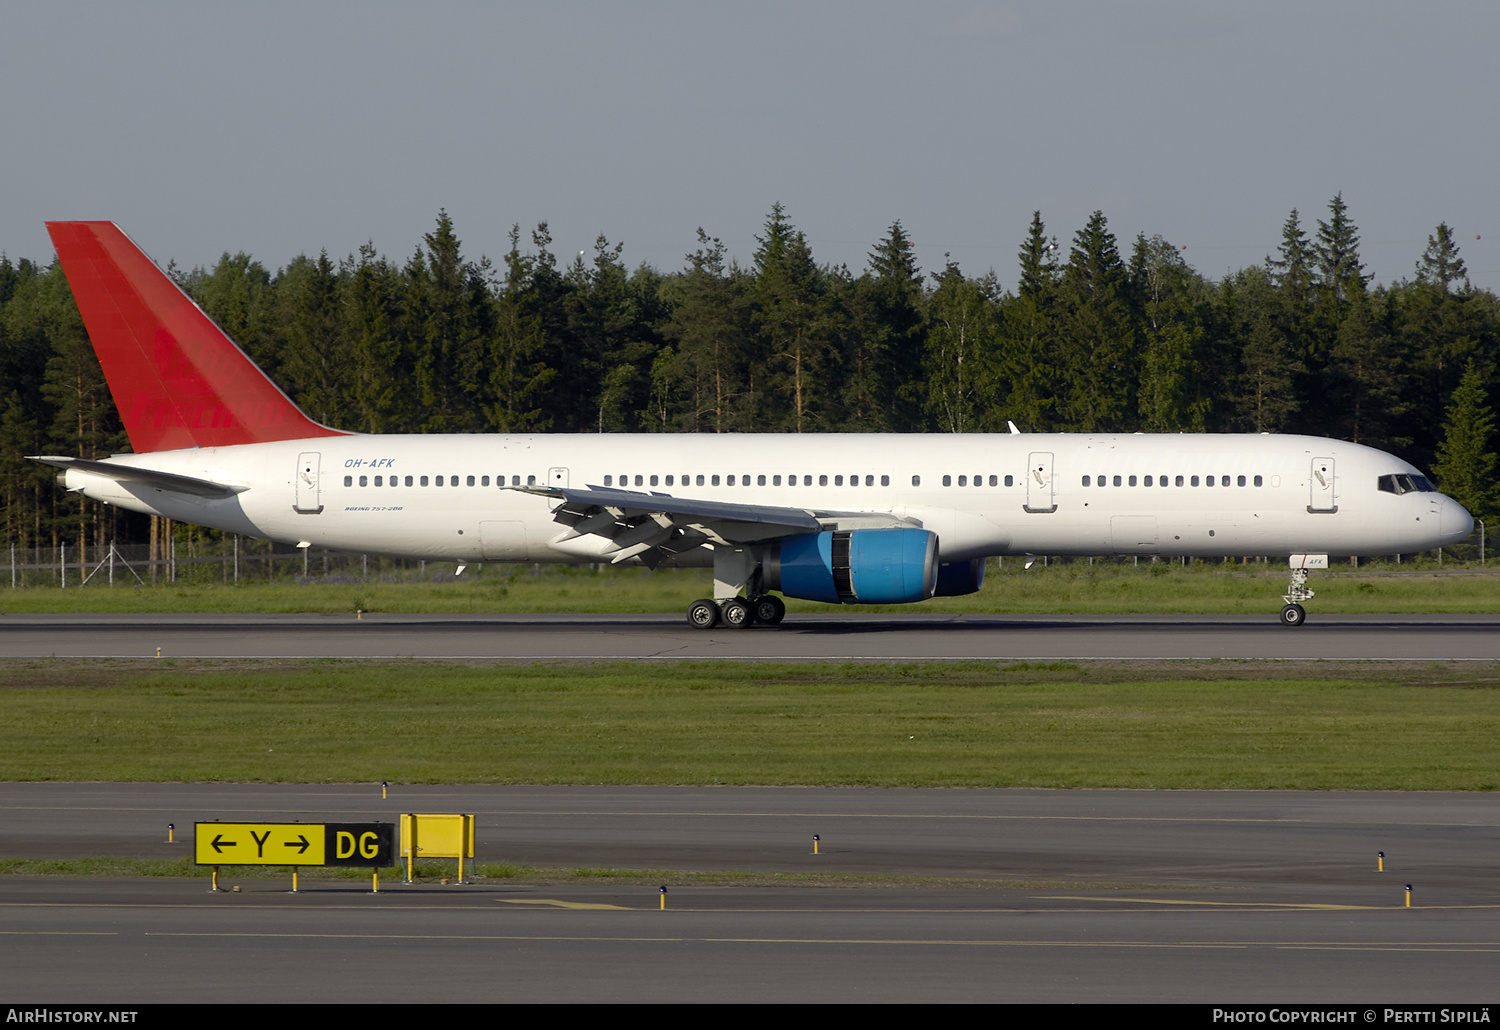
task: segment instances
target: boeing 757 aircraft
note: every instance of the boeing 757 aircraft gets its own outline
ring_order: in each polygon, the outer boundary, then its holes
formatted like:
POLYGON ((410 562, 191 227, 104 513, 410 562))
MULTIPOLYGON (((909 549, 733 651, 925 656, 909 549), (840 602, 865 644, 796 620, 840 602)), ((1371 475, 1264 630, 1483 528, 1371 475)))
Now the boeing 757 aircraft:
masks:
POLYGON ((1470 514, 1405 461, 1362 445, 1302 436, 1029 434, 989 435, 360 435, 313 423, 113 222, 52 222, 47 225, 135 452, 98 460, 43 455, 67 489, 139 512, 285 543, 460 563, 511 561, 712 567, 713 594, 688 606, 689 623, 703 629, 780 623, 786 596, 835 603, 890 604, 978 591, 990 555, 1290 555, 1291 578, 1280 620, 1291 627, 1304 622, 1308 569, 1327 568, 1328 556, 1413 552, 1462 541, 1473 529, 1470 514))

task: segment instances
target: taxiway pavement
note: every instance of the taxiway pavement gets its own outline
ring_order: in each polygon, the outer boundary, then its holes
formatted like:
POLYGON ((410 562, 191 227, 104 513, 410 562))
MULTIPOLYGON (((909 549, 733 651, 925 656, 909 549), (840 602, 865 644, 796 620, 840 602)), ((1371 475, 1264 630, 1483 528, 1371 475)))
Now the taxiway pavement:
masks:
POLYGON ((293 896, 286 881, 244 880, 240 893, 208 893, 208 877, 151 881, 0 877, 0 966, 30 1001, 894 1001, 1493 1002, 1500 942, 1500 798, 1486 794, 595 787, 397 787, 383 800, 378 785, 0 784, 3 857, 190 854, 193 821, 391 820, 402 811, 472 812, 478 818, 479 863, 845 875, 844 886, 695 886, 674 872, 628 885, 601 885, 587 877, 549 886, 496 878, 465 886, 386 884, 374 895, 363 881, 309 881, 293 896), (166 844, 166 822, 176 822, 179 843, 166 844), (663 913, 656 879, 670 891, 663 913))

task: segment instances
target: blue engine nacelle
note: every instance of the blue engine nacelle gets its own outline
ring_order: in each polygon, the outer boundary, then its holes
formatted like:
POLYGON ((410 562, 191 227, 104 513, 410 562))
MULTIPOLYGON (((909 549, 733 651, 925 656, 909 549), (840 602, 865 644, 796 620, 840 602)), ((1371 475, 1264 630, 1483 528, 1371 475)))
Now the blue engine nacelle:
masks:
POLYGON ((975 593, 980 590, 984 581, 987 560, 983 558, 977 558, 973 560, 940 564, 934 596, 957 596, 975 593))
POLYGON ((937 537, 933 532, 913 528, 894 528, 822 532, 788 537, 769 546, 762 564, 765 589, 777 590, 790 597, 835 603, 883 604, 920 601, 932 596, 938 584, 937 537))

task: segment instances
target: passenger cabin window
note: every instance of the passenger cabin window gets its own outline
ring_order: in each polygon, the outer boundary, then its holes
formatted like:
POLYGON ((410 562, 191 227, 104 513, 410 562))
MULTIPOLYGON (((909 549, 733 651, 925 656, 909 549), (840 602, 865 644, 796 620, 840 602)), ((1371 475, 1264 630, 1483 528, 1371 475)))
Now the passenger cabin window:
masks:
POLYGON ((913 487, 918 487, 921 483, 920 475, 913 475, 911 481, 913 487))

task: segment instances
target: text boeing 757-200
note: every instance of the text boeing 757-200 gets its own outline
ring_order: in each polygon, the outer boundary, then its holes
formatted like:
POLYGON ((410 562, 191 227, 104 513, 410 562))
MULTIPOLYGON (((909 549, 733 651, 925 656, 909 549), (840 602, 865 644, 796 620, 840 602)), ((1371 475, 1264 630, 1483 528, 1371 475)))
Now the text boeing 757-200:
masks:
POLYGON ((1292 576, 1281 618, 1289 626, 1303 622, 1308 568, 1326 567, 1327 556, 1414 552, 1460 541, 1472 530, 1471 515, 1404 461, 1369 447, 1320 438, 1266 435, 699 435, 359 435, 322 426, 308 419, 118 227, 108 222, 54 222, 47 225, 135 452, 99 461, 53 456, 37 459, 62 468, 65 488, 127 509, 282 542, 460 563, 518 561, 712 567, 714 596, 692 603, 687 618, 698 628, 780 622, 786 596, 836 603, 900 603, 979 590, 987 556, 1291 554, 1292 576))

